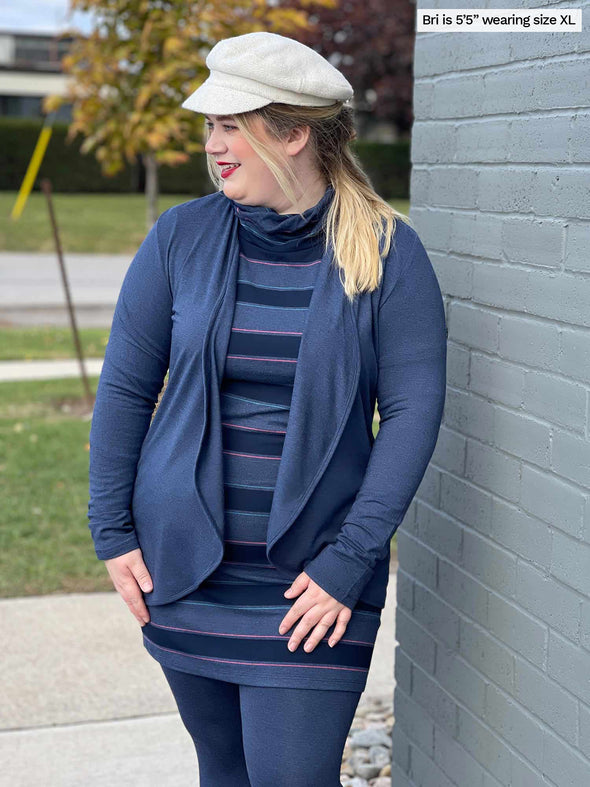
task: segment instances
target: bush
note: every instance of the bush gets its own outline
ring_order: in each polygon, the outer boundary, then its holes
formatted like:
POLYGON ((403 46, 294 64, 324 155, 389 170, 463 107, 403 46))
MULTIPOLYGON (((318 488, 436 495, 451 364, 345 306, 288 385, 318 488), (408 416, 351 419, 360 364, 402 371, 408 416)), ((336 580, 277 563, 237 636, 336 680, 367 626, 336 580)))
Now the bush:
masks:
MULTIPOLYGON (((79 151, 84 139, 79 133, 70 143, 66 142, 68 123, 54 122, 50 140, 34 185, 34 190, 40 191, 41 178, 50 178, 53 191, 62 193, 83 192, 142 193, 145 185, 145 172, 140 156, 135 164, 128 164, 116 176, 104 177, 94 153, 83 154, 79 151)), ((390 143, 365 142, 356 139, 351 145, 377 192, 385 199, 407 199, 409 192, 410 160, 409 141, 390 143)), ((43 119, 27 118, 0 118, 0 190, 17 191, 20 187, 43 124, 43 119)), ((162 166, 159 171, 159 187, 162 194, 209 194, 215 190, 208 176, 205 153, 193 154, 187 163, 176 167, 162 166)))

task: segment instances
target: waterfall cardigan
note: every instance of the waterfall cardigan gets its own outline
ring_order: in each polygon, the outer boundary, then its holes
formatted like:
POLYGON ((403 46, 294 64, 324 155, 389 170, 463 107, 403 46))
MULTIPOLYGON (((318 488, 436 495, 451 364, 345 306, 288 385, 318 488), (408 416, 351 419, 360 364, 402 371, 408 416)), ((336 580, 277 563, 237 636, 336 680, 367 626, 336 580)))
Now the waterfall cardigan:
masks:
MULTIPOLYGON (((431 262, 415 230, 399 219, 385 263, 381 286, 350 301, 346 298, 330 248, 323 257, 309 307, 307 324, 300 346, 288 426, 268 523, 266 553, 281 578, 290 583, 302 571, 351 610, 359 599, 383 609, 389 573, 390 541, 415 495, 436 444, 445 400, 447 331, 442 297, 431 262), (373 437, 372 424, 376 399, 381 422, 377 437, 373 437)), ((90 434, 88 520, 98 559, 110 559, 140 547, 154 588, 143 596, 149 605, 172 602, 193 590, 219 565, 223 556, 223 467, 219 393, 234 308, 239 252, 234 202, 221 191, 166 209, 149 232, 129 266, 118 297, 98 386, 90 434), (150 425, 150 420, 168 369, 170 379, 150 425)))

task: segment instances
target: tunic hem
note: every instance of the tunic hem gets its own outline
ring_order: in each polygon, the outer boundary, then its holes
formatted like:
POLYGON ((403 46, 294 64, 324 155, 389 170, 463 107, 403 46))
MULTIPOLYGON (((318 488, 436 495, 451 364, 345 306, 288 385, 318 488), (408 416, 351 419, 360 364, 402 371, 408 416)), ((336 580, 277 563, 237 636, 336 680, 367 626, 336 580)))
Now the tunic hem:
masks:
MULTIPOLYGON (((229 664, 219 664, 218 670, 212 661, 206 659, 208 667, 207 671, 200 671, 196 669, 187 669, 187 658, 192 658, 183 654, 177 655, 152 643, 146 636, 142 634, 144 647, 154 659, 164 666, 184 672, 227 682, 246 685, 291 688, 303 688, 327 690, 343 690, 363 693, 366 687, 368 671, 363 674, 357 681, 346 680, 336 681, 333 674, 329 675, 331 679, 328 683, 319 677, 305 676, 286 677, 282 679, 276 675, 270 675, 271 666, 265 665, 263 674, 259 664, 251 666, 260 674, 252 675, 252 669, 242 668, 233 663, 229 664), (230 673, 225 667, 231 667, 230 673)), ((325 669, 316 665, 304 666, 304 669, 325 669)), ((200 657, 195 657, 195 668, 200 657)), ((288 669, 293 669, 293 664, 287 664, 288 669)), ((333 670, 332 665, 325 665, 328 669, 333 670)), ((281 665, 277 665, 275 669, 280 669, 281 665)))

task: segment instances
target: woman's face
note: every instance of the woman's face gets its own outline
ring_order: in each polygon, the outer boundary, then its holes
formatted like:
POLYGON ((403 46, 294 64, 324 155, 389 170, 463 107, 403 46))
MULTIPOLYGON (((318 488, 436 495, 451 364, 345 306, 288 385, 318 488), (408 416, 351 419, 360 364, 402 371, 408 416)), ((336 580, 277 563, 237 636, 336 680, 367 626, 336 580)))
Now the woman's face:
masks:
MULTIPOLYGON (((246 205, 270 207, 280 213, 286 208, 285 197, 271 171, 242 135, 230 116, 205 115, 205 122, 211 133, 205 146, 206 152, 214 157, 215 161, 239 164, 238 168, 232 171, 227 177, 223 178, 223 191, 228 198, 246 205)), ((257 136, 263 137, 263 123, 261 117, 255 117, 257 136)), ((277 150, 286 153, 289 146, 271 140, 270 144, 277 150)))

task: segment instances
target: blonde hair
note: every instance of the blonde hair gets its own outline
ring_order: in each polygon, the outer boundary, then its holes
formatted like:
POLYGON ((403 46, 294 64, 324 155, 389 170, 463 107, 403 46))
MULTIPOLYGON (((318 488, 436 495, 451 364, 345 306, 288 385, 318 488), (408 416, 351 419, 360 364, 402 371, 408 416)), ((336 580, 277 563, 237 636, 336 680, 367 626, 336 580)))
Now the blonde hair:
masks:
MULTIPOLYGON (((383 273, 383 259, 389 253, 397 218, 411 225, 409 217, 395 209, 377 194, 348 142, 356 138, 353 109, 340 101, 327 107, 306 107, 277 103, 273 103, 249 112, 232 115, 233 121, 249 144, 268 166, 286 197, 294 204, 298 202, 292 185, 298 182, 289 158, 277 155, 256 130, 255 117, 261 117, 267 136, 281 142, 294 127, 309 126, 310 132, 307 143, 317 170, 334 188, 334 197, 325 219, 325 251, 331 245, 334 251, 334 260, 339 270, 339 276, 347 297, 352 301, 356 295, 366 291, 371 292, 380 285, 383 273)), ((207 154, 207 166, 211 179, 218 189, 223 189, 223 180, 213 155, 207 154)), ((208 140, 209 130, 205 123, 204 140, 208 140)))

